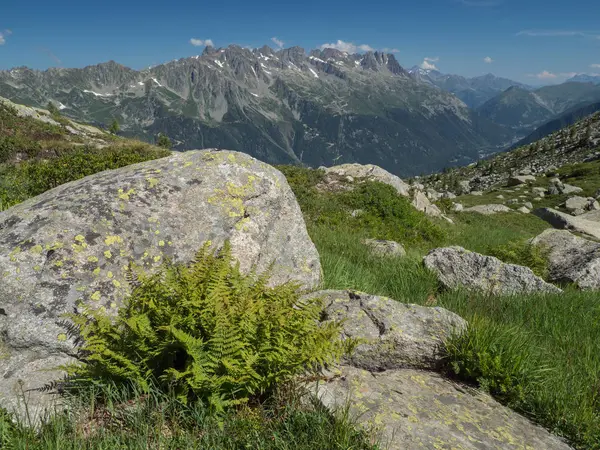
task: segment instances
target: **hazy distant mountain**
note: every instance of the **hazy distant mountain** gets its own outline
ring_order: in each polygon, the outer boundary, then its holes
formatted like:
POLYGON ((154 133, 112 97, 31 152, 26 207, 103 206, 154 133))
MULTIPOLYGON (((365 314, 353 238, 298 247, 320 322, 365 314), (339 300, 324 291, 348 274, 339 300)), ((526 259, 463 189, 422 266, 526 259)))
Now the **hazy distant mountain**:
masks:
POLYGON ((600 86, 589 83, 570 82, 557 85, 547 86, 531 91, 516 87, 510 88, 490 100, 481 106, 477 110, 481 115, 498 124, 517 130, 519 134, 526 135, 538 127, 556 118, 570 109, 583 107, 600 100, 600 86))
POLYGON ((525 89, 531 89, 530 87, 518 82, 504 78, 498 77, 492 74, 469 78, 457 75, 444 74, 435 70, 425 70, 415 65, 409 72, 412 77, 417 81, 435 86, 445 91, 453 93, 471 108, 476 108, 505 90, 511 87, 516 86, 525 89))
POLYGON ((176 144, 177 149, 217 147, 243 151, 271 163, 304 163, 314 166, 348 162, 373 163, 399 174, 408 175, 440 169, 450 164, 473 160, 480 154, 497 150, 510 143, 514 133, 488 121, 469 109, 454 95, 415 80, 400 66, 393 55, 376 52, 352 55, 332 49, 306 51, 297 47, 276 51, 268 47, 252 50, 232 46, 221 49, 207 47, 202 55, 181 59, 138 72, 113 62, 77 69, 52 69, 41 72, 22 67, 0 73, 0 95, 27 105, 44 106, 51 100, 68 116, 96 124, 107 124, 117 117, 125 134, 152 140, 158 132, 167 134, 176 144))
POLYGON ((600 75, 595 75, 579 74, 575 76, 566 81, 569 82, 574 82, 587 83, 600 84, 600 75))

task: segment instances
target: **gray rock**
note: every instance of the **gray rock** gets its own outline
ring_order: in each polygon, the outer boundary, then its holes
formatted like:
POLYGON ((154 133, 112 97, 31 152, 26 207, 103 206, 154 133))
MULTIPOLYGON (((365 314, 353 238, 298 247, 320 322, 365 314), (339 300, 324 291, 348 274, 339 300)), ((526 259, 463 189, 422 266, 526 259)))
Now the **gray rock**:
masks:
POLYGON ((483 192, 481 191, 472 191, 470 194, 474 196, 483 196, 483 192))
POLYGON ((505 198, 504 195, 499 195, 495 197, 499 199, 504 199, 505 198))
POLYGON ((468 251, 461 247, 456 246, 452 247, 433 249, 424 259, 425 266, 436 274, 444 288, 455 289, 461 287, 471 290, 475 290, 497 295, 503 294, 510 295, 539 292, 548 293, 558 293, 563 291, 538 277, 527 267, 504 263, 497 258, 468 251))
POLYGON ((581 219, 594 222, 600 222, 600 211, 589 211, 591 212, 587 212, 580 216, 578 217, 581 219))
POLYGON ((373 253, 379 256, 390 257, 401 257, 406 255, 406 252, 403 246, 399 243, 394 241, 370 239, 366 239, 362 242, 369 247, 373 253))
POLYGON ((466 180, 465 180, 458 182, 458 194, 461 195, 469 194, 471 192, 470 181, 466 180))
POLYGON ((349 406, 351 415, 367 430, 373 430, 380 435, 382 447, 392 450, 433 449, 449 449, 480 450, 485 449, 522 450, 526 449, 569 450, 569 446, 546 430, 498 403, 488 395, 474 389, 454 382, 432 372, 409 369, 388 370, 380 373, 375 373, 353 367, 343 366, 326 380, 312 386, 314 391, 323 404, 333 410, 349 406))
POLYGON ((524 206, 521 207, 516 210, 518 211, 525 214, 529 214, 531 211, 530 209, 524 206))
POLYGON ((579 215, 583 214, 587 211, 600 210, 600 204, 593 197, 587 198, 578 196, 574 196, 566 200, 565 204, 565 208, 574 215, 579 215))
POLYGON ((545 195, 546 189, 542 187, 533 187, 532 190, 533 194, 539 197, 544 197, 545 195))
POLYGON ((532 208, 533 210, 533 204, 530 202, 526 202, 522 205, 525 207, 531 210, 532 208))
POLYGON ((452 209, 453 212, 460 212, 464 210, 464 206, 462 204, 458 203, 454 203, 451 209, 452 209))
POLYGON ((453 199, 455 199, 457 197, 454 193, 450 192, 445 192, 442 194, 442 198, 453 199))
POLYGON ((512 209, 504 205, 498 204, 488 204, 486 205, 479 205, 467 208, 464 209, 464 212, 472 212, 481 214, 486 215, 491 215, 495 214, 500 213, 512 212, 512 209))
POLYGON ((600 240, 600 223, 598 222, 586 219, 582 216, 576 217, 561 212, 551 208, 537 208, 532 213, 549 223, 555 228, 560 229, 565 229, 581 233, 600 240))
MULTIPOLYGON (((60 186, 0 213, 0 295, 4 315, 0 313, 0 338, 9 356, 2 360, 2 376, 0 380, 0 406, 14 405, 17 374, 30 386, 46 376, 27 368, 50 368, 39 361, 67 358, 72 352, 72 344, 65 336, 65 330, 59 323, 64 312, 71 312, 77 302, 116 311, 129 290, 125 276, 128 263, 132 262, 152 272, 168 257, 180 262, 189 262, 205 242, 210 241, 214 249, 230 239, 233 254, 240 262, 242 270, 250 270, 254 264, 260 272, 274 262, 272 283, 295 280, 307 289, 319 285, 321 272, 318 254, 307 233, 300 209, 284 176, 272 167, 242 153, 222 151, 192 151, 97 174, 60 186)), ((44 408, 44 403, 39 398, 39 403, 29 405, 30 409, 44 408)))
POLYGON ((404 304, 392 299, 351 291, 322 291, 310 295, 323 298, 325 302, 325 316, 327 320, 344 320, 343 331, 343 338, 359 338, 362 342, 344 363, 357 367, 373 371, 377 371, 407 367, 430 369, 439 368, 443 362, 443 342, 454 334, 462 332, 466 327, 466 322, 459 316, 442 308, 404 304))
POLYGON ((510 205, 517 204, 519 203, 519 200, 515 198, 511 199, 509 199, 506 203, 510 205))
POLYGON ((582 188, 571 185, 565 183, 563 186, 561 194, 571 194, 584 192, 582 188))
POLYGON ((523 185, 528 183, 532 183, 536 181, 536 177, 531 175, 518 175, 516 176, 511 176, 508 180, 508 186, 514 186, 523 185))
POLYGON ((423 212, 427 215, 431 217, 438 217, 442 215, 441 211, 436 205, 432 204, 425 194, 422 191, 416 190, 413 193, 413 199, 411 203, 417 210, 423 212))
POLYGON ((409 197, 410 186, 398 177, 385 170, 378 166, 370 164, 365 165, 357 164, 344 164, 342 165, 334 166, 325 169, 326 173, 331 174, 335 174, 341 177, 345 177, 349 176, 356 178, 365 179, 371 181, 376 181, 387 184, 395 188, 399 195, 406 197, 409 197))
POLYGON ((541 246, 548 251, 549 275, 551 281, 572 283, 576 283, 583 290, 595 290, 600 289, 600 243, 578 237, 565 230, 548 229, 532 240, 532 244, 541 246))

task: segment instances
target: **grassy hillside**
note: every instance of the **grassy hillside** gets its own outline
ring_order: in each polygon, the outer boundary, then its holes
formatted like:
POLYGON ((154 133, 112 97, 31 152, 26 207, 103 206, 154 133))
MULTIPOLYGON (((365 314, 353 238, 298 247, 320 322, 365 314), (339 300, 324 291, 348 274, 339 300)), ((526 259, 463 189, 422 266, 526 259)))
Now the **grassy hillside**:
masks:
MULTIPOLYGON (((444 307, 457 313, 471 322, 468 336, 451 345, 448 357, 448 374, 476 384, 493 394, 497 399, 568 439, 579 448, 600 448, 600 354, 596 351, 600 338, 600 323, 598 319, 598 293, 584 293, 567 286, 563 294, 497 297, 465 292, 448 292, 440 289, 435 276, 424 268, 421 261, 429 249, 444 245, 460 245, 470 250, 497 256, 506 261, 530 266, 539 273, 543 273, 543 260, 527 246, 526 240, 542 232, 549 225, 536 217, 515 212, 491 216, 463 213, 452 216, 455 225, 429 219, 417 211, 405 209, 409 200, 395 196, 392 188, 367 182, 352 193, 321 192, 318 188, 321 172, 283 166, 303 210, 310 234, 320 252, 325 278, 325 289, 350 289, 391 297, 402 302, 444 307), (363 238, 394 239, 405 245, 409 256, 402 258, 382 258, 372 255, 361 242, 363 238), (361 215, 352 214, 357 208, 364 210, 361 215)), ((568 180, 582 186, 598 185, 598 175, 584 170, 568 180)), ((577 166, 561 168, 560 173, 573 174, 577 166)))
MULTIPOLYGON (((284 165, 280 169, 285 173, 304 213, 308 229, 319 251, 324 273, 323 288, 350 289, 385 295, 402 302, 449 308, 471 322, 466 337, 449 342, 446 375, 472 383, 494 395, 497 399, 571 441, 577 448, 600 449, 600 325, 597 293, 582 293, 566 285, 564 294, 507 297, 441 290, 436 278, 422 266, 422 257, 432 248, 455 244, 486 254, 497 255, 506 261, 528 265, 543 275, 543 261, 525 242, 549 226, 535 216, 512 213, 486 217, 467 213, 453 216, 455 225, 425 217, 386 184, 349 182, 349 189, 335 192, 320 189, 323 172, 284 165), (402 243, 409 253, 404 259, 373 256, 362 242, 363 238, 393 239, 402 243)), ((23 424, 13 424, 9 416, 0 412, 0 446, 28 449, 65 448, 154 448, 373 449, 373 437, 358 431, 342 410, 333 416, 315 404, 300 401, 296 390, 283 385, 279 392, 265 402, 247 405, 217 416, 198 404, 185 405, 168 394, 157 392, 132 397, 119 386, 101 386, 104 401, 98 404, 99 392, 84 392, 70 399, 73 409, 36 431, 23 424)), ((104 147, 79 141, 60 126, 48 127, 19 118, 10 108, 2 109, 4 134, 15 138, 1 164, 0 191, 6 207, 61 183, 98 171, 161 156, 165 150, 104 135, 104 147), (38 142, 40 151, 28 151, 38 142)), ((585 163, 557 169, 570 181, 589 191, 600 181, 599 163, 585 163)), ((488 197, 466 196, 474 203, 488 197)), ((558 196, 543 201, 559 202, 558 196)))

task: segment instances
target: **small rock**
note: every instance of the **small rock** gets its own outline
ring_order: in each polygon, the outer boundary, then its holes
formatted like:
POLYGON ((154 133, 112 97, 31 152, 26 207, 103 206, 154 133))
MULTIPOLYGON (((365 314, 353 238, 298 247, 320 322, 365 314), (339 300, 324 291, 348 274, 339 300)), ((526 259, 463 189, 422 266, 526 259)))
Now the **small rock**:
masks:
POLYGON ((546 189, 542 187, 533 187, 532 190, 534 194, 535 195, 539 197, 544 197, 545 195, 546 189))
POLYGON ((536 177, 535 177, 531 175, 524 175, 520 176, 511 176, 508 181, 508 186, 516 186, 534 182, 536 181, 536 177))
POLYGON ((483 192, 481 191, 472 191, 470 194, 474 196, 483 196, 483 192))
POLYGON ((509 199, 506 203, 510 205, 514 204, 518 204, 519 202, 519 200, 517 199, 509 199))
POLYGON ((398 257, 405 256, 406 252, 403 246, 395 241, 381 240, 370 239, 366 239, 362 242, 370 248, 372 253, 379 256, 390 257, 398 257))
POLYGON ((518 211, 525 214, 529 214, 531 211, 527 207, 523 206, 517 209, 517 211, 518 211))
POLYGON ((453 203, 453 205, 451 209, 454 212, 460 212, 464 210, 464 206, 462 204, 458 203, 453 203))
POLYGON ((461 247, 434 248, 423 260, 426 267, 436 273, 442 285, 449 289, 455 289, 461 287, 471 290, 476 290, 495 295, 503 294, 510 295, 539 292, 550 293, 558 293, 562 292, 559 288, 547 283, 535 274, 527 267, 504 263, 495 257, 482 255, 477 253, 468 251, 461 247))
POLYGON ((502 199, 506 198, 502 195, 499 195, 495 197, 498 199, 502 199))
POLYGON ((491 215, 499 213, 511 212, 513 210, 504 205, 496 204, 488 204, 486 205, 479 205, 464 209, 464 212, 473 212, 485 215, 491 215))
POLYGON ((353 217, 357 217, 363 214, 364 212, 364 210, 360 209, 356 209, 351 212, 351 216, 353 217))
POLYGON ((531 210, 532 208, 533 210, 533 206, 531 202, 525 202, 523 206, 531 210))

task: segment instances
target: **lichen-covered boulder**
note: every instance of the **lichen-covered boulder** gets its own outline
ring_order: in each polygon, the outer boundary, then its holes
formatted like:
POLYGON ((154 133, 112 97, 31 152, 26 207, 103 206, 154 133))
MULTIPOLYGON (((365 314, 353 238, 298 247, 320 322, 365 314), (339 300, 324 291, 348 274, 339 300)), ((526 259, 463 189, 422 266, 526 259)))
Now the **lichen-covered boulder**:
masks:
POLYGON ((453 335, 462 333, 466 327, 466 321, 459 316, 445 309, 438 307, 427 307, 401 303, 393 299, 352 291, 343 291, 330 290, 317 292, 310 295, 325 299, 324 319, 329 320, 343 321, 343 338, 360 338, 360 343, 352 355, 348 357, 347 364, 374 371, 406 367, 433 369, 439 368, 443 361, 444 341, 453 335))
POLYGON ((548 293, 558 293, 562 292, 559 288, 546 282, 534 274, 530 268, 522 266, 504 263, 496 258, 469 251, 461 247, 453 246, 454 247, 439 248, 432 250, 424 259, 425 266, 437 275, 442 285, 449 289, 455 289, 461 287, 471 290, 475 290, 496 295, 510 295, 539 292, 548 293))
POLYGON ((406 255, 406 251, 403 246, 399 243, 394 241, 386 240, 370 239, 366 239, 362 241, 370 250, 374 255, 385 257, 401 257, 406 255))
POLYGON ((548 229, 539 235, 531 241, 533 245, 542 246, 547 252, 549 275, 550 281, 576 283, 579 288, 586 290, 600 290, 600 243, 581 238, 565 230, 548 229))
POLYGON ((326 381, 321 381, 313 386, 314 391, 324 405, 334 410, 349 407, 349 414, 362 426, 379 436, 383 447, 391 450, 426 449, 451 449, 474 450, 490 449, 505 450, 569 450, 569 446, 543 428, 535 425, 515 412, 501 405, 488 395, 446 379, 436 373, 411 369, 399 369, 380 372, 373 372, 349 366, 343 366, 326 381))
MULTIPOLYGON (((0 406, 16 407, 21 389, 17 384, 19 378, 24 381, 24 389, 37 387, 47 380, 47 373, 39 370, 54 367, 57 359, 63 362, 72 352, 72 345, 60 323, 63 313, 72 311, 77 302, 116 311, 130 289, 126 281, 127 265, 132 262, 148 271, 156 270, 167 257, 178 262, 189 262, 203 244, 209 242, 215 249, 230 239, 233 254, 246 272, 255 265, 259 271, 267 269, 273 261, 272 283, 294 280, 307 289, 319 285, 321 272, 318 254, 308 235, 299 206, 283 175, 272 167, 242 153, 208 150, 181 153, 160 159, 100 173, 63 185, 0 213, 0 349, 4 354, 0 362, 0 406)), ((32 398, 29 409, 45 404, 41 398, 32 398)))
POLYGON ((363 165, 361 164, 343 164, 323 169, 328 174, 334 174, 341 177, 349 177, 369 180, 370 181, 375 181, 390 185, 395 188, 398 194, 405 197, 409 197, 410 186, 397 176, 392 174, 378 166, 370 164, 363 165))

